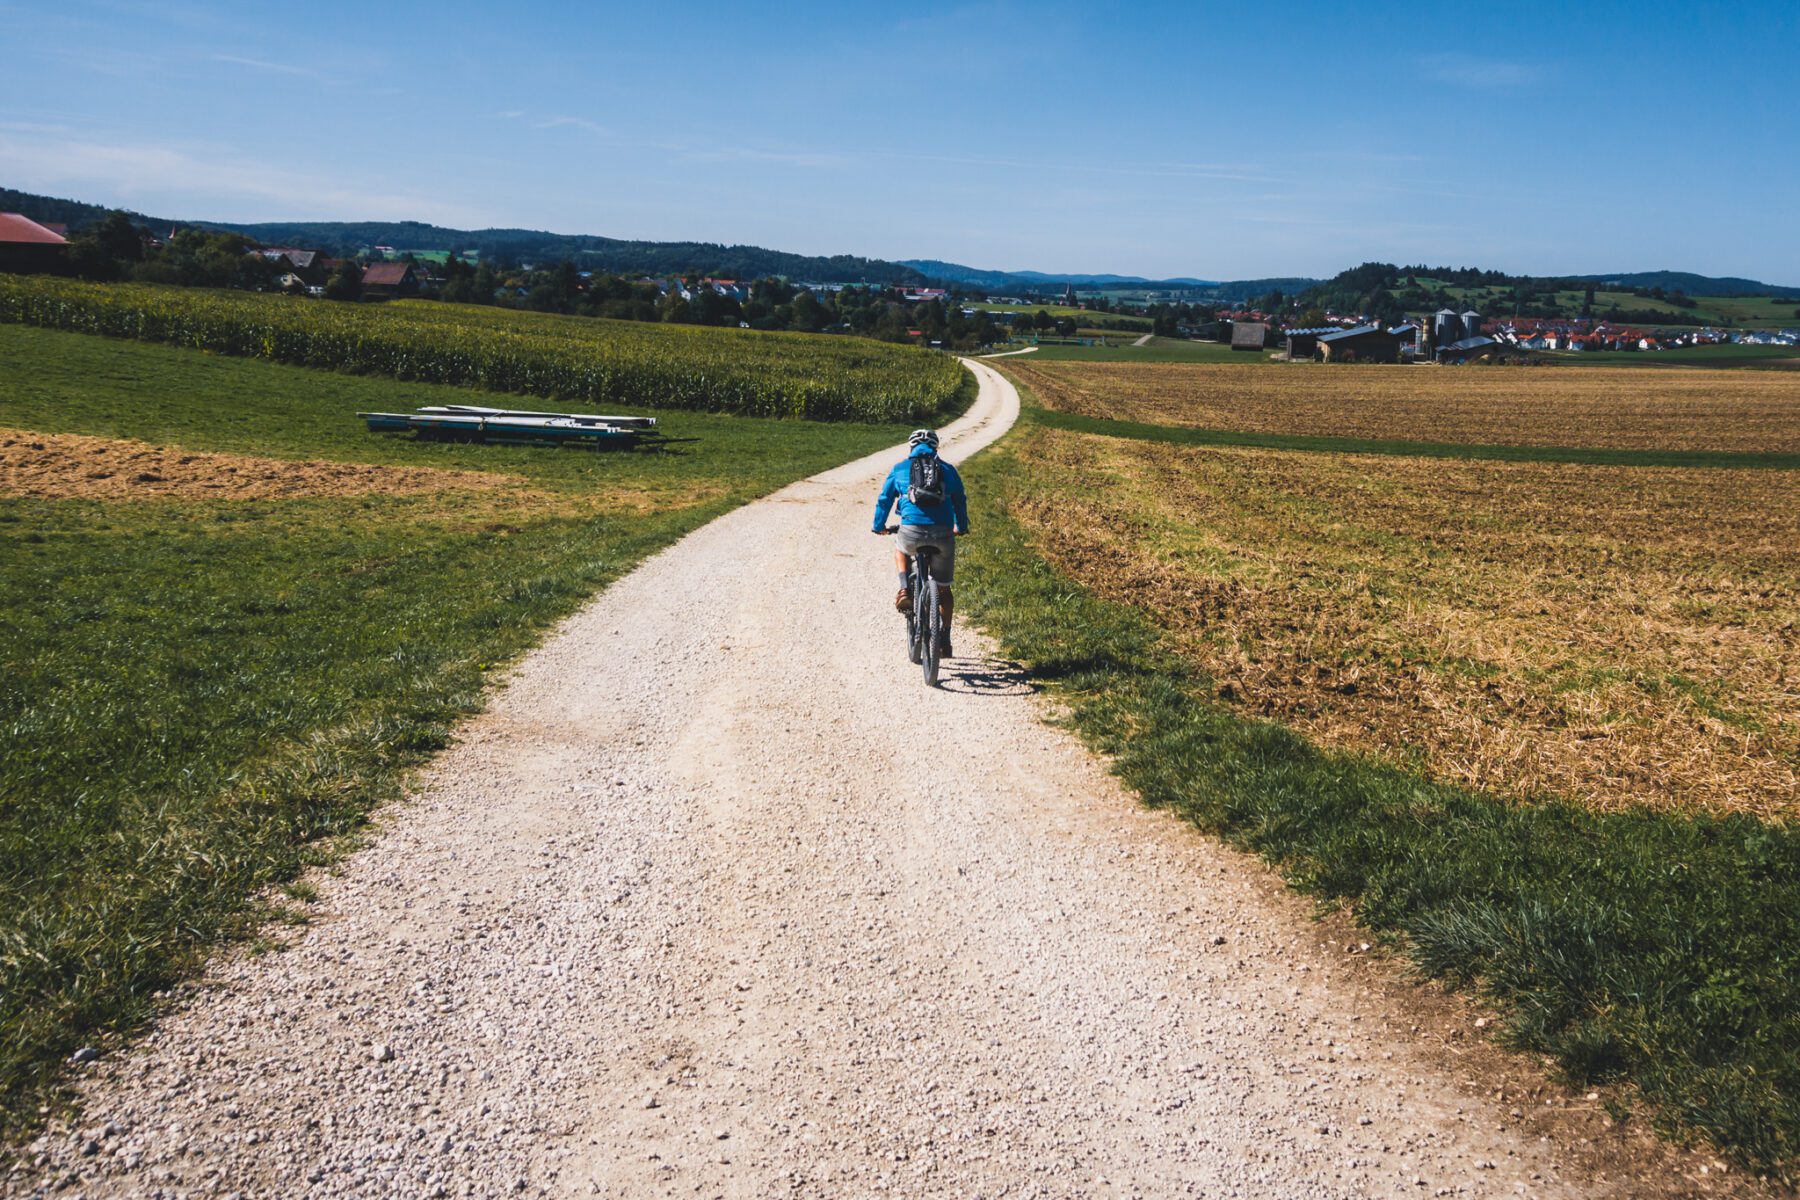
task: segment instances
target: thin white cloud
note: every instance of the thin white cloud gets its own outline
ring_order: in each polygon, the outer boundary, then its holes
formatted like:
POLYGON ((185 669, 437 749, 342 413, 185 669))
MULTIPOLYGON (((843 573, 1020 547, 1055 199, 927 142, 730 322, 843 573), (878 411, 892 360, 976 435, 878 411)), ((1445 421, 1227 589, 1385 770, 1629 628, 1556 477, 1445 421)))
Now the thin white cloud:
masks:
POLYGON ((1445 53, 1425 57, 1419 60, 1419 67, 1425 78, 1437 82, 1474 90, 1494 91, 1517 89, 1537 82, 1544 76, 1540 69, 1532 65, 1510 61, 1480 58, 1462 53, 1445 53))
POLYGON ((487 223, 482 214, 423 193, 386 192, 340 183, 342 172, 323 168, 313 173, 293 166, 260 161, 227 149, 23 136, 0 132, 0 171, 13 187, 42 192, 88 191, 164 215, 199 219, 218 214, 241 220, 306 219, 410 219, 472 228, 487 223))
POLYGON ((844 156, 827 153, 770 151, 746 147, 728 147, 712 150, 695 151, 679 154, 679 161, 719 163, 746 162, 762 162, 803 167, 828 168, 848 165, 852 160, 844 156))
POLYGON ((610 135, 611 131, 600 124, 584 117, 564 115, 557 115, 538 122, 532 127, 544 130, 560 128, 574 128, 600 135, 610 135))
POLYGON ((262 72, 302 77, 321 78, 320 73, 312 69, 289 64, 230 54, 217 53, 206 56, 209 61, 244 67, 262 72))

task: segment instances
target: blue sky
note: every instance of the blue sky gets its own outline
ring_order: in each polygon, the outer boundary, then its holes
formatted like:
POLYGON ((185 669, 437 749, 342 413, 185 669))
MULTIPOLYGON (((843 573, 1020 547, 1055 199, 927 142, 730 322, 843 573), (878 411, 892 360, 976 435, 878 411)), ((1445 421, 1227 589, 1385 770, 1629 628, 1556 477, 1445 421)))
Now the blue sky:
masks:
POLYGON ((1427 5, 1058 4, 730 5, 82 2, 27 6, 0 0, 0 184, 180 217, 245 220, 413 218, 466 227, 513 226, 626 237, 747 242, 808 253, 941 258, 989 268, 1224 278, 1326 274, 1367 259, 1474 265, 1539 273, 1677 269, 1800 285, 1800 4, 1442 5, 1441 23, 1426 23, 1427 5))

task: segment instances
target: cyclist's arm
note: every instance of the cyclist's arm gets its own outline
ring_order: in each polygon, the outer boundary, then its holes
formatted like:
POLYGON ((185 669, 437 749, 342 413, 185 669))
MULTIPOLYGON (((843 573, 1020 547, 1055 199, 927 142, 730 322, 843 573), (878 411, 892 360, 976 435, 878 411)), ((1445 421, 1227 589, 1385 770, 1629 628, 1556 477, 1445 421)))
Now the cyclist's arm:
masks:
POLYGON ((890 471, 878 496, 872 527, 874 532, 885 532, 885 524, 891 509, 899 497, 899 490, 895 481, 895 473, 890 471))
POLYGON ((969 531, 969 522, 966 493, 959 475, 954 468, 947 466, 946 475, 948 498, 952 506, 956 532, 966 535, 969 531))

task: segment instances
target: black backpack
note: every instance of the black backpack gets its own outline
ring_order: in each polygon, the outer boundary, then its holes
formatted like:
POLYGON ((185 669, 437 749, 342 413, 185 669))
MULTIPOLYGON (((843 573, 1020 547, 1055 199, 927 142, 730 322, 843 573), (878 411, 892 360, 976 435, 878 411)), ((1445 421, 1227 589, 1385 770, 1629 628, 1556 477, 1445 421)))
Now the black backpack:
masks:
POLYGON ((910 459, 908 497, 909 501, 920 508, 942 505, 946 498, 942 464, 935 454, 916 455, 910 459))

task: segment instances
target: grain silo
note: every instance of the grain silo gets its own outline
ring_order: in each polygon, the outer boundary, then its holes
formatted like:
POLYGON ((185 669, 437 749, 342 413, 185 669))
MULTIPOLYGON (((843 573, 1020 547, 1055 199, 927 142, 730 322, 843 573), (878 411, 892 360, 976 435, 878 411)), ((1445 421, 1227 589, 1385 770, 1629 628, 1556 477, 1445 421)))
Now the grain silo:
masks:
POLYGON ((1462 338, 1472 338, 1480 336, 1483 319, 1479 313, 1470 310, 1462 313, 1460 318, 1463 329, 1462 338))
POLYGON ((1432 341, 1435 346, 1446 346, 1463 338, 1461 319, 1453 310, 1445 308, 1435 313, 1432 319, 1432 341))

